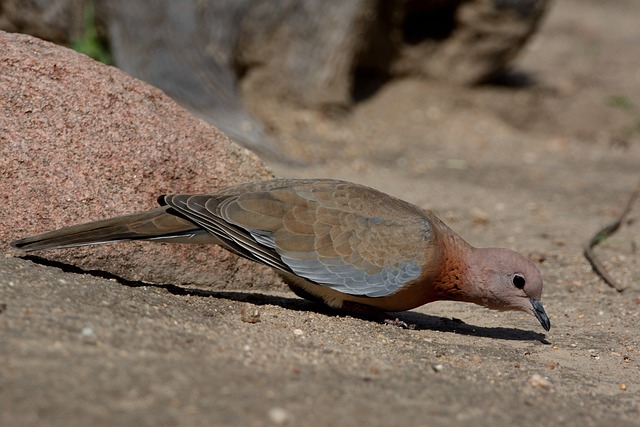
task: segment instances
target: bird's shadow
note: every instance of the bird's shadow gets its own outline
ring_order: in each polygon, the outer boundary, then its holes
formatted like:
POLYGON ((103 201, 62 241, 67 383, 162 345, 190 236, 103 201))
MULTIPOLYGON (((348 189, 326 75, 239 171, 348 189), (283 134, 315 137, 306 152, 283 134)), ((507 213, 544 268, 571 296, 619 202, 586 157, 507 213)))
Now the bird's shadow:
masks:
MULTIPOLYGON (((288 297, 265 294, 257 292, 245 292, 222 290, 208 290, 184 287, 172 284, 159 284, 125 279, 112 273, 101 270, 88 270, 69 264, 51 260, 33 255, 27 255, 20 258, 42 265, 58 268, 67 273, 86 274, 115 281, 127 287, 151 287, 163 289, 174 295, 184 296, 209 297, 247 303, 255 305, 274 305, 288 310, 317 313, 335 317, 348 315, 367 321, 379 322, 366 317, 344 313, 319 304, 296 297, 288 297)), ((437 316, 411 311, 393 313, 393 317, 410 325, 412 330, 432 330, 470 336, 507 340, 524 341, 536 341, 546 344, 550 344, 546 339, 545 334, 513 328, 501 327, 486 327, 467 324, 460 319, 437 316)))

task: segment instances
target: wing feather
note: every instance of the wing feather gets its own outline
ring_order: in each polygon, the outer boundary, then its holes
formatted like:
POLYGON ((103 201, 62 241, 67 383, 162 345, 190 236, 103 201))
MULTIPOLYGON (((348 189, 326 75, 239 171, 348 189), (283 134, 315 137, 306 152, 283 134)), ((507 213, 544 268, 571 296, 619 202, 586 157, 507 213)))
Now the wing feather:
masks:
POLYGON ((172 195, 164 197, 163 201, 184 216, 218 237, 233 250, 246 257, 347 294, 372 297, 389 296, 421 274, 424 254, 428 245, 433 244, 433 233, 429 222, 421 209, 366 187, 339 181, 275 181, 242 186, 216 195, 172 195))

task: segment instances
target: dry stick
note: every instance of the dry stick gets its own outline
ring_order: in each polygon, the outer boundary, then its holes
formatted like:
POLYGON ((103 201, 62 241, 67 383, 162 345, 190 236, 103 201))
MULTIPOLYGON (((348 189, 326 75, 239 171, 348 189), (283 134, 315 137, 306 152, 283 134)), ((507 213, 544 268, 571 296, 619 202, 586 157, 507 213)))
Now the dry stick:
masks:
POLYGON ((622 292, 625 288, 614 280, 606 271, 602 263, 593 251, 594 247, 606 239, 618 230, 631 210, 636 200, 640 195, 640 181, 632 193, 623 211, 617 219, 612 223, 603 228, 595 234, 585 246, 584 251, 584 255, 590 263, 594 271, 611 287, 615 289, 619 292, 622 292))

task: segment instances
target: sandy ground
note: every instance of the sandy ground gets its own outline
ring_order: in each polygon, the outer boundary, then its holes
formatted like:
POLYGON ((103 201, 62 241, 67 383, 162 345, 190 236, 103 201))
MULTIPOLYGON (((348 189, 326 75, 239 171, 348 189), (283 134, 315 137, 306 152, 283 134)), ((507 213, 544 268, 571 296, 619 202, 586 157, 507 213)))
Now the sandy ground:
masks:
MULTIPOLYGON (((632 220, 596 250, 613 276, 627 288, 621 294, 608 287, 594 274, 582 255, 582 246, 594 232, 617 217, 640 176, 640 5, 635 0, 593 1, 564 0, 556 3, 540 31, 501 84, 462 89, 414 80, 395 81, 358 106, 350 116, 336 118, 249 101, 287 149, 303 160, 320 159, 313 167, 272 166, 279 176, 336 177, 367 184, 435 211, 474 246, 507 246, 535 259, 546 281, 543 300, 553 326, 546 334, 534 318, 515 313, 500 313, 461 303, 435 303, 398 315, 418 328, 407 330, 329 313, 288 293, 218 291, 117 281, 65 271, 17 258, 0 258, 0 425, 119 425, 124 426, 267 425, 565 425, 569 426, 640 425, 640 265, 638 253, 640 223, 632 220)), ((638 220, 640 206, 636 206, 629 218, 638 220)))

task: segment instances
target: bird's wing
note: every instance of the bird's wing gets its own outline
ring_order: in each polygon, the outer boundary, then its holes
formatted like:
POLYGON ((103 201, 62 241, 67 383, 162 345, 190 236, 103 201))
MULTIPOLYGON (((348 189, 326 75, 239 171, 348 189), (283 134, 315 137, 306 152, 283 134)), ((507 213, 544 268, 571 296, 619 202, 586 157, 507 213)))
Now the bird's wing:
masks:
POLYGON ((430 223, 419 208, 368 188, 336 181, 320 181, 310 185, 302 181, 284 181, 283 185, 244 187, 241 194, 196 195, 169 195, 160 199, 179 213, 217 236, 234 250, 249 258, 286 272, 293 273, 310 281, 350 295, 380 297, 391 295, 405 284, 417 278, 428 260, 424 260, 425 248, 434 242, 430 223))

